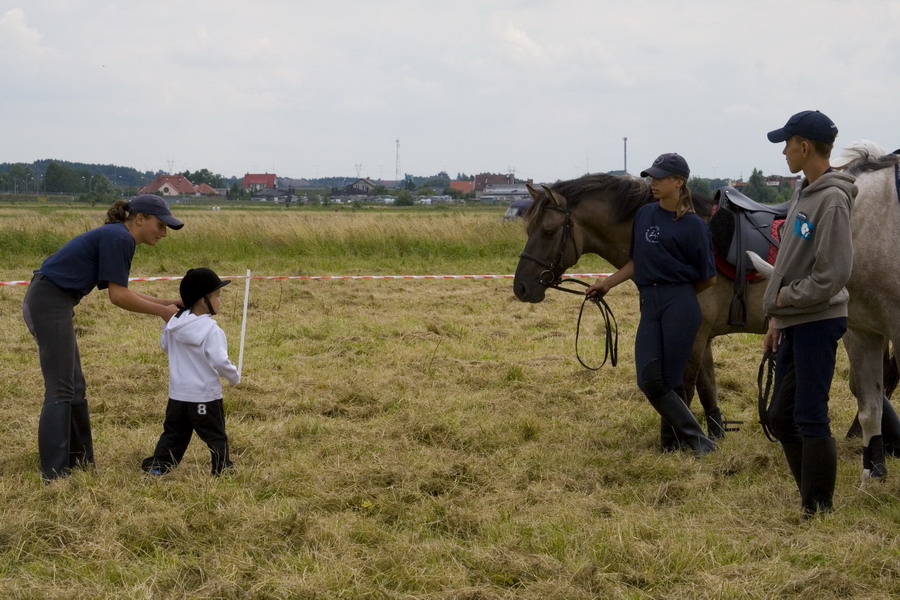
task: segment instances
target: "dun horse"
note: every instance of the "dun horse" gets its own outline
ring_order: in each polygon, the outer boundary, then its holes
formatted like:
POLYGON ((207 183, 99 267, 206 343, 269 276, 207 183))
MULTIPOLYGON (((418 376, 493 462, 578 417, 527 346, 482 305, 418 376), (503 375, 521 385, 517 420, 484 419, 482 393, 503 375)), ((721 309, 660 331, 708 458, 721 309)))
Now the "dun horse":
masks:
MULTIPOLYGON (((595 174, 573 180, 560 182, 543 191, 529 188, 534 201, 526 216, 528 239, 515 273, 514 291, 519 301, 542 302, 548 285, 557 279, 585 253, 596 253, 618 269, 628 261, 633 218, 640 207, 654 200, 648 185, 641 180, 626 176, 595 174)), ((764 333, 765 321, 761 309, 765 282, 748 284, 746 295, 747 314, 745 326, 730 325, 728 316, 733 294, 733 283, 724 277, 719 277, 716 284, 698 295, 703 317, 685 373, 685 389, 690 400, 696 390, 706 415, 707 425, 711 437, 723 437, 724 430, 721 412, 718 406, 711 342, 716 336, 738 332, 764 333)), ((694 202, 697 213, 706 220, 710 218, 713 201, 708 197, 695 195, 694 202)))
MULTIPOLYGON (((596 253, 618 269, 628 261, 633 217, 639 208, 653 199, 648 184, 628 176, 596 174, 557 183, 543 191, 529 188, 534 202, 526 215, 528 239, 516 270, 513 286, 516 297, 521 301, 541 303, 548 288, 585 253, 596 253)), ((853 212, 854 241, 857 258, 851 283, 850 320, 870 323, 867 327, 861 326, 844 338, 851 361, 851 389, 858 399, 865 446, 880 443, 882 403, 882 359, 885 346, 885 331, 896 346, 900 341, 900 317, 890 310, 900 302, 900 264, 892 264, 888 245, 900 235, 900 210, 892 181, 893 170, 863 165, 862 159, 850 167, 858 173, 859 192, 853 212), (863 260, 873 261, 866 268, 856 267, 863 260)), ((765 319, 762 313, 762 297, 766 282, 748 282, 746 293, 746 325, 729 325, 729 312, 734 292, 733 282, 720 276, 716 284, 699 295, 702 319, 685 373, 685 388, 690 399, 696 390, 704 410, 710 436, 723 437, 724 429, 718 401, 711 344, 714 337, 732 333, 765 333, 765 319)), ((885 475, 883 454, 876 451, 863 462, 873 475, 885 475)), ((708 220, 712 212, 712 199, 695 194, 695 208, 700 216, 708 220)), ((884 158, 884 168, 896 163, 884 158)))

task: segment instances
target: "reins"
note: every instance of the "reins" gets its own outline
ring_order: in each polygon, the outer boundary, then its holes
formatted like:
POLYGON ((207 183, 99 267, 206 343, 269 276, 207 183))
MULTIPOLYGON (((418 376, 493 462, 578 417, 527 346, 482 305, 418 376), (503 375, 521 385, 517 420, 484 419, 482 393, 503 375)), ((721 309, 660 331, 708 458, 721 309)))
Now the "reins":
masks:
POLYGON ((768 419, 768 407, 771 397, 775 366, 775 353, 770 350, 766 350, 759 365, 757 381, 758 385, 758 404, 759 422, 765 435, 770 441, 774 442, 778 441, 770 426, 768 419))
POLYGON ((576 325, 575 348, 576 358, 583 367, 592 371, 597 371, 609 361, 613 367, 617 366, 618 360, 618 339, 617 322, 611 309, 603 297, 588 297, 578 290, 569 289, 562 286, 563 281, 578 284, 585 287, 589 287, 589 283, 576 279, 561 279, 546 287, 565 292, 584 296, 579 312, 576 325), (580 356, 579 345, 581 323, 585 305, 589 302, 594 303, 600 311, 604 323, 603 327, 604 333, 604 358, 600 365, 596 367, 588 366, 580 356))
MULTIPOLYGON (((586 297, 582 291, 567 288, 562 285, 564 281, 561 275, 557 277, 556 272, 561 263, 567 244, 571 238, 574 245, 572 213, 568 207, 564 208, 546 203, 542 208, 564 213, 564 223, 558 252, 553 260, 548 262, 523 252, 519 256, 536 263, 546 269, 538 275, 538 282, 545 287, 573 294, 581 295, 583 299, 579 312, 576 327, 575 346, 576 358, 583 367, 596 372, 609 361, 614 368, 618 362, 618 336, 617 323, 610 307, 602 297, 586 297), (600 311, 604 322, 604 360, 597 368, 587 365, 580 356, 579 348, 580 330, 585 304, 590 301, 594 303, 600 311)), ((585 287, 590 287, 587 283, 577 279, 566 279, 565 282, 572 282, 585 287)))

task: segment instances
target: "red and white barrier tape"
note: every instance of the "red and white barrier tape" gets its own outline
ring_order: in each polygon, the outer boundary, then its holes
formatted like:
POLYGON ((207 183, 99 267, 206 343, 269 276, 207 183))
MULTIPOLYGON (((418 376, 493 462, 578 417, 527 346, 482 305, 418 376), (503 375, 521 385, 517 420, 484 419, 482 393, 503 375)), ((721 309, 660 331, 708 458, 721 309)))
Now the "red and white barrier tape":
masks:
MULTIPOLYGON (((488 275, 333 275, 313 276, 309 275, 287 276, 262 276, 254 275, 250 276, 242 275, 225 276, 221 279, 285 280, 412 280, 465 279, 513 279, 515 275, 488 275)), ((154 277, 135 277, 129 278, 129 282, 176 281, 181 280, 184 276, 156 276, 154 277)), ((564 278, 608 277, 611 273, 590 273, 588 274, 563 274, 564 278)), ((18 281, 0 281, 0 286, 7 286, 28 285, 30 280, 22 280, 18 281)))

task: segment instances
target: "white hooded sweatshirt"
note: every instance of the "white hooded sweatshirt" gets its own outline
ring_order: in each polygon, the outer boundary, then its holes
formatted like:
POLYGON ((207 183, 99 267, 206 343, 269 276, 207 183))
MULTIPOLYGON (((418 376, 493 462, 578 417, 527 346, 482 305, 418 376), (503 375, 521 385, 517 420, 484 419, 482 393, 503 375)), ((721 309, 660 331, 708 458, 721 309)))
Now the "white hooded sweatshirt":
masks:
POLYGON ((237 369, 228 359, 226 335, 209 314, 197 315, 185 310, 180 316, 171 318, 164 326, 160 342, 162 349, 168 353, 169 363, 169 399, 189 402, 204 403, 222 398, 222 388, 220 377, 227 379, 232 385, 238 384, 241 379, 237 369))

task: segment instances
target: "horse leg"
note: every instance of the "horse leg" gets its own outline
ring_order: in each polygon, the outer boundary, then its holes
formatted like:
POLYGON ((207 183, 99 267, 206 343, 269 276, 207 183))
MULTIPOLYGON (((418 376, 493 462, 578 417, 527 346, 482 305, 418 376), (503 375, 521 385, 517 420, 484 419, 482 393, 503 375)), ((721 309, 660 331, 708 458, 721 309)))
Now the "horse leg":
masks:
POLYGON ((844 336, 844 344, 850 363, 850 389, 857 400, 859 412, 859 421, 862 427, 864 452, 863 459, 863 476, 884 477, 887 472, 884 457, 884 445, 881 433, 881 426, 883 394, 883 363, 884 337, 880 334, 849 328, 844 336))
POLYGON ((721 410, 718 405, 718 397, 712 350, 712 340, 710 339, 706 344, 700 368, 697 375, 697 392, 705 413, 709 438, 720 439, 725 437, 725 425, 721 410))
MULTIPOLYGON (((896 415, 889 400, 900 381, 900 372, 895 355, 890 349, 885 348, 883 359, 883 374, 884 394, 882 424, 883 435, 887 436, 886 428, 893 432, 895 428, 896 415)), ((862 437, 862 430, 857 413, 846 434, 846 438, 857 438, 862 437)), ((891 454, 900 455, 900 438, 892 445, 891 454)), ((896 430, 897 435, 892 437, 900 436, 900 430, 896 430)), ((885 444, 889 443, 887 437, 885 437, 885 444)))

